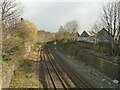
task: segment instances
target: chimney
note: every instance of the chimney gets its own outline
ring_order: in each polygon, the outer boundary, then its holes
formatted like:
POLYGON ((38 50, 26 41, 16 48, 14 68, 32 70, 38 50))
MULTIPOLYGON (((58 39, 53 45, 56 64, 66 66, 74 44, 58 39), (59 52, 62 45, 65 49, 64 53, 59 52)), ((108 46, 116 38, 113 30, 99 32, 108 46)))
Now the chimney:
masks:
POLYGON ((23 21, 23 18, 21 18, 21 21, 23 21))

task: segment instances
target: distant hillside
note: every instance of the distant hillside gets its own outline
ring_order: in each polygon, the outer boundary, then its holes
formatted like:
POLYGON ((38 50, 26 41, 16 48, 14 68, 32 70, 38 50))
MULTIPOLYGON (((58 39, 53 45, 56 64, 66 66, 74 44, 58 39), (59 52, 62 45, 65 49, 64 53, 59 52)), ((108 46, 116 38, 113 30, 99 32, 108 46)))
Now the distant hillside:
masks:
POLYGON ((38 30, 37 35, 37 39, 38 43, 42 43, 46 42, 53 41, 55 37, 53 36, 55 36, 54 33, 43 31, 45 30, 38 30))

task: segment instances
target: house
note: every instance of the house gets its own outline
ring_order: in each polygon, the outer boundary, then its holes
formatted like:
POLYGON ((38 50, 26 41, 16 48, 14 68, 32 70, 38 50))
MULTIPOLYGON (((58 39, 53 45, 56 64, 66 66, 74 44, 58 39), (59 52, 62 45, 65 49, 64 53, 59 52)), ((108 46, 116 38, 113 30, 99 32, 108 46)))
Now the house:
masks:
POLYGON ((80 37, 80 34, 78 32, 76 33, 77 37, 80 37))
POLYGON ((101 30, 97 32, 98 31, 91 30, 93 31, 83 31, 83 32, 78 39, 78 41, 92 42, 93 43, 102 42, 106 43, 110 41, 108 40, 112 40, 113 38, 111 34, 104 28, 101 29, 101 30))
POLYGON ((113 39, 112 34, 111 34, 104 28, 102 28, 97 34, 97 42, 105 42, 106 43, 113 39))
POLYGON ((77 32, 74 33, 74 32, 73 32, 69 34, 68 32, 68 38, 73 41, 77 41, 76 40, 78 41, 79 36, 80 38, 80 34, 77 32))
POLYGON ((97 32, 95 31, 83 31, 83 33, 79 36, 78 41, 82 41, 91 42, 96 42, 96 36, 97 32))
POLYGON ((88 35, 87 31, 83 31, 83 34, 82 32, 81 37, 89 37, 89 33, 88 35))

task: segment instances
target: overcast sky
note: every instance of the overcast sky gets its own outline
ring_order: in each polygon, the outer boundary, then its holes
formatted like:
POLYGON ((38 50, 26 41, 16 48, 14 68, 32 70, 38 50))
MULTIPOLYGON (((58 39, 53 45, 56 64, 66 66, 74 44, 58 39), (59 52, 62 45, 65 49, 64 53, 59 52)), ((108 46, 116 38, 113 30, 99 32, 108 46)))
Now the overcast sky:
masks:
MULTIPOLYGON (((101 12, 101 7, 102 9, 103 4, 105 4, 104 0, 72 0, 58 0, 56 3, 55 0, 19 0, 21 1, 23 6, 24 6, 23 13, 23 18, 27 19, 34 23, 37 27, 39 30, 43 30, 52 32, 56 32, 62 24, 62 26, 64 26, 66 22, 70 21, 75 19, 79 21, 80 28, 79 32, 82 32, 84 30, 90 30, 90 29, 93 25, 99 18, 99 12, 101 12)), ((106 0, 106 2, 108 1, 110 0, 106 0)))

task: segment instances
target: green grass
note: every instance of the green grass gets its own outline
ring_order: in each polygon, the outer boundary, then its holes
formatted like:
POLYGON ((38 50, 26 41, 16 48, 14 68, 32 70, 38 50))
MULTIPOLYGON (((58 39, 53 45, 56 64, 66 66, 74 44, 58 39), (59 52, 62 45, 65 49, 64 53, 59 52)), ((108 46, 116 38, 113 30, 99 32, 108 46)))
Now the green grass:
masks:
POLYGON ((5 61, 1 60, 0 61, 0 65, 6 64, 5 63, 5 61))

